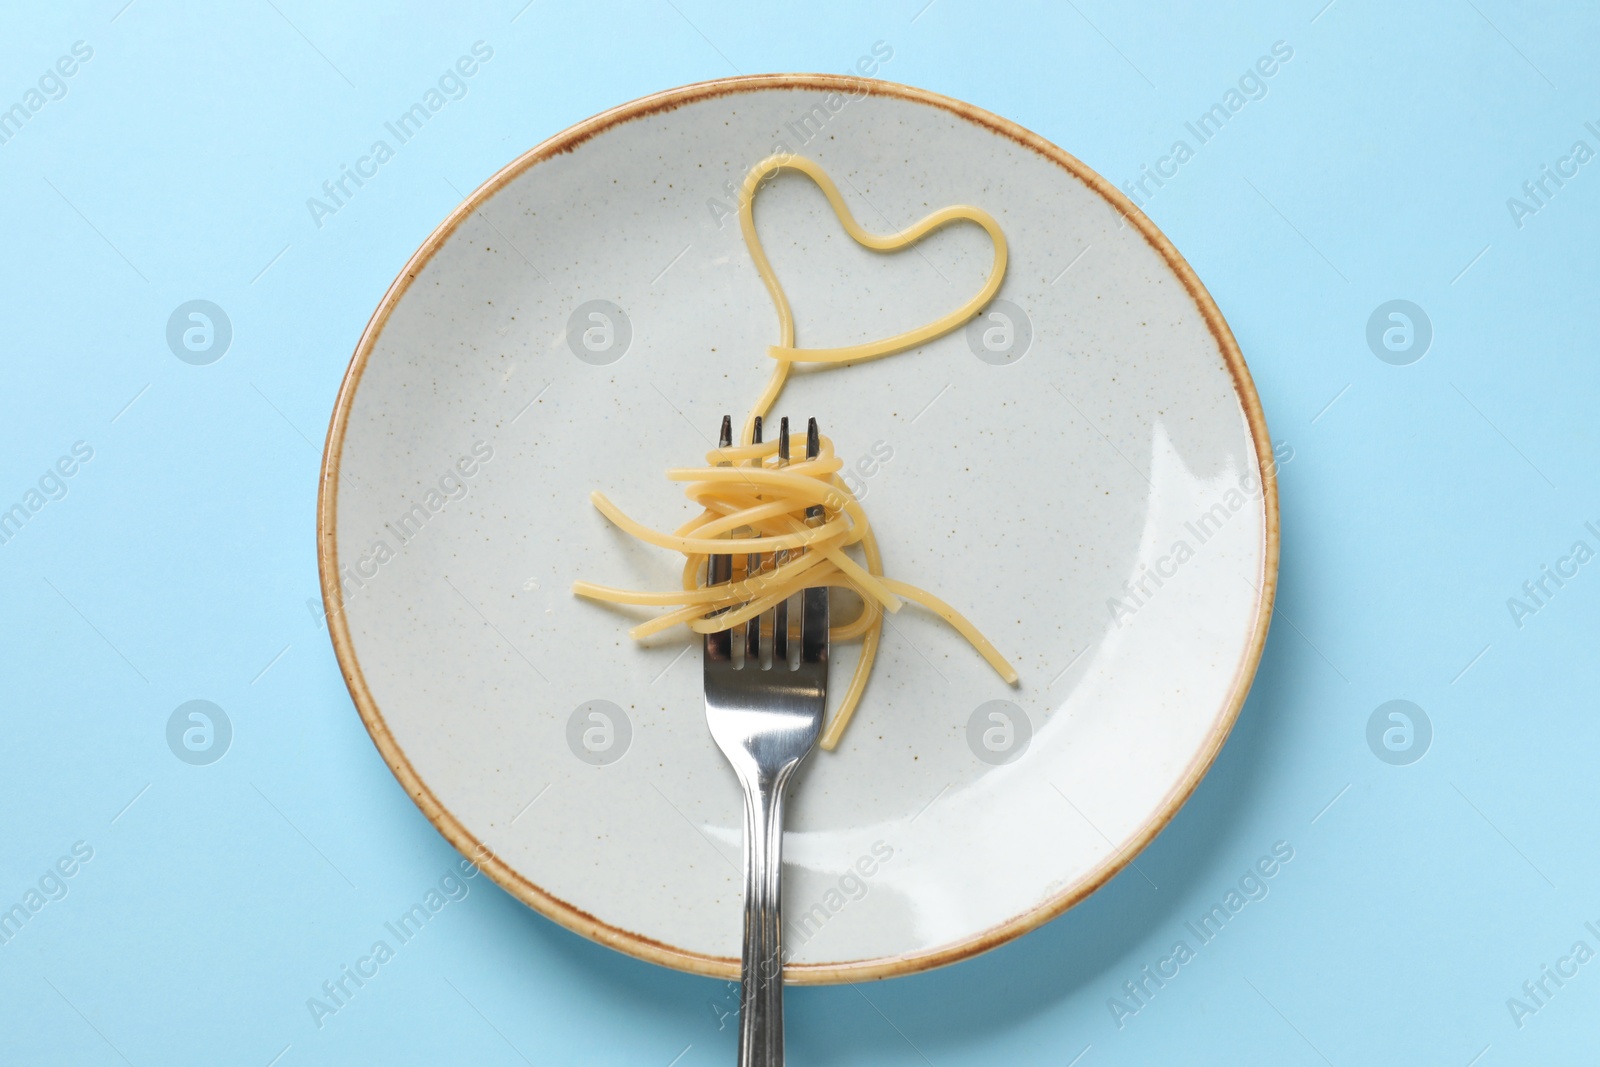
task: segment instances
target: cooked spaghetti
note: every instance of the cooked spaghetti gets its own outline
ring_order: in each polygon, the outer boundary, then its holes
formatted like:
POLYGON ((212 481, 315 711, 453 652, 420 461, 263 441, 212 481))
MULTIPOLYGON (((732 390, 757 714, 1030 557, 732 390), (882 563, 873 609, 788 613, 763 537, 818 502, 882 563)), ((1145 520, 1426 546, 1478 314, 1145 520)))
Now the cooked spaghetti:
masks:
MULTIPOLYGON (((884 575, 881 553, 866 513, 837 473, 843 467, 827 437, 820 438, 818 456, 786 464, 779 458, 780 441, 756 443, 758 422, 778 399, 793 362, 846 363, 892 355, 919 346, 963 326, 995 295, 1005 273, 1007 250, 1004 234, 990 214, 966 204, 936 210, 900 234, 876 235, 861 228, 826 173, 810 159, 779 154, 754 165, 744 180, 739 207, 740 229, 778 313, 780 342, 767 350, 775 362, 774 372, 747 418, 738 445, 715 449, 705 455, 708 466, 667 470, 668 479, 685 483, 685 494, 702 512, 672 533, 658 532, 630 518, 598 491, 591 498, 597 509, 619 528, 644 541, 685 555, 681 589, 663 592, 630 591, 575 581, 573 593, 599 601, 671 608, 630 631, 632 637, 643 638, 681 624, 702 635, 737 627, 811 586, 849 588, 862 598, 863 609, 854 620, 830 629, 830 641, 863 640, 854 674, 819 742, 824 749, 834 749, 861 699, 880 644, 885 612, 896 613, 907 599, 940 616, 967 640, 1009 684, 1017 683, 1017 672, 965 617, 931 593, 884 575), (820 187, 846 231, 861 245, 880 252, 896 251, 953 222, 970 221, 984 228, 993 243, 994 261, 984 285, 969 301, 931 323, 879 341, 828 349, 796 347, 793 312, 755 232, 752 204, 762 182, 783 169, 800 171, 820 187), (712 555, 734 557, 733 581, 705 585, 707 562, 712 555), (821 524, 806 522, 807 507, 823 507, 821 524), (766 554, 766 562, 753 571, 748 561, 751 553, 766 554), (846 549, 860 552, 859 563, 846 549)), ((804 434, 791 440, 804 456, 804 434)))

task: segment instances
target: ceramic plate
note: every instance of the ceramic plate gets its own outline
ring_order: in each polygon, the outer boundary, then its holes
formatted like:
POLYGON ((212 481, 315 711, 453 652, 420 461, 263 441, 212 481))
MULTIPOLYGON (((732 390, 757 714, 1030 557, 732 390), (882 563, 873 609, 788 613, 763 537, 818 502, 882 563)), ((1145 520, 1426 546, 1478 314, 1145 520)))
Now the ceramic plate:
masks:
MULTIPOLYGON (((790 800, 784 879, 790 980, 816 984, 910 972, 967 957, 1037 926, 1102 885, 1164 826, 1211 764, 1247 692, 1267 629, 1277 564, 1276 500, 1268 435, 1243 360, 1215 305, 1175 249, 1103 179, 1040 137, 969 105, 892 84, 824 76, 767 76, 695 85, 622 106, 570 129, 509 164, 451 214, 404 268, 361 338, 330 425, 319 510, 320 562, 332 637, 357 708, 383 756, 430 821, 506 889, 558 923, 633 955, 698 973, 737 977, 741 927, 741 792, 705 728, 698 646, 682 631, 639 646, 625 633, 642 615, 573 598, 573 579, 649 589, 673 587, 682 561, 614 530, 588 502, 595 488, 655 527, 676 527, 690 512, 664 468, 701 463, 723 413, 742 418, 766 376, 777 319, 738 230, 734 193, 748 167, 777 149, 818 160, 867 228, 895 232, 943 204, 969 202, 992 212, 1010 238, 1011 262, 997 300, 969 327, 887 360, 796 373, 779 413, 821 420, 878 530, 889 574, 930 589, 966 612, 1020 670, 1012 689, 940 621, 910 606, 893 618, 864 702, 838 751, 811 757, 790 800)), ((787 172, 758 195, 757 228, 794 305, 801 346, 872 340, 935 319, 981 287, 992 253, 981 229, 958 224, 894 256, 856 247, 807 178, 787 172)), ((855 651, 836 649, 836 692, 855 651)))

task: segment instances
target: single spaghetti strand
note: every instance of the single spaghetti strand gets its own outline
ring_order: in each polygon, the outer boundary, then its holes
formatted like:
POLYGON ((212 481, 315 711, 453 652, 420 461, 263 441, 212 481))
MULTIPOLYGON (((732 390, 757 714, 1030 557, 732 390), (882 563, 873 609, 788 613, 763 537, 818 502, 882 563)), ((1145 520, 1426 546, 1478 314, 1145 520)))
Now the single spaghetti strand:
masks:
POLYGON ((831 178, 812 159, 780 152, 755 164, 744 178, 738 210, 741 233, 777 311, 780 342, 767 351, 777 362, 764 390, 746 418, 739 440, 746 444, 752 441, 754 418, 766 415, 777 401, 794 362, 835 363, 884 357, 922 345, 966 324, 995 296, 1006 272, 1008 253, 1006 238, 997 221, 989 213, 971 205, 954 205, 935 211, 900 233, 885 235, 871 233, 859 225, 831 178), (877 252, 889 252, 908 247, 939 228, 957 221, 971 221, 984 229, 992 241, 994 260, 983 287, 955 310, 923 326, 878 341, 826 349, 795 348, 795 328, 792 308, 754 228, 753 204, 761 182, 783 170, 796 170, 809 178, 820 188, 846 232, 858 243, 877 252))

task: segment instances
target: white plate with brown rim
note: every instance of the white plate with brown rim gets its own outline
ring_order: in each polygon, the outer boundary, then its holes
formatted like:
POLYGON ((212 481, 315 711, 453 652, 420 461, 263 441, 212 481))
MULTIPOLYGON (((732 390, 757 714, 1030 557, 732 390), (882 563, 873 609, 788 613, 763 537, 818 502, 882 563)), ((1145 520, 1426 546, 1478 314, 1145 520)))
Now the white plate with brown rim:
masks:
MULTIPOLYGON (((439 831, 511 893, 567 928, 643 959, 702 974, 737 978, 741 927, 741 795, 705 726, 697 644, 683 630, 638 644, 626 632, 643 615, 574 598, 572 580, 669 589, 682 563, 609 527, 588 501, 595 488, 656 527, 676 527, 689 509, 664 468, 700 464, 722 414, 744 414, 768 371, 776 318, 733 217, 744 171, 774 150, 804 154, 827 168, 863 226, 895 232, 943 204, 969 202, 997 217, 1011 247, 998 299, 967 327, 897 357, 794 374, 778 413, 821 420, 880 536, 888 574, 930 589, 965 612, 1016 665, 1022 681, 1010 688, 943 623, 911 606, 894 617, 861 707, 838 749, 810 758, 789 801, 784 878, 789 980, 819 984, 905 974, 969 957, 1039 926, 1103 885, 1161 830, 1208 770, 1239 712, 1263 647, 1277 575, 1277 510, 1271 446, 1245 363, 1214 302, 1173 246, 1105 180, 1041 137, 967 104, 890 83, 814 74, 734 78, 672 90, 603 113, 530 150, 484 183, 429 236, 384 297, 357 347, 330 424, 319 503, 319 559, 333 642, 356 706, 385 761, 439 831)), ((856 247, 808 179, 785 172, 758 194, 756 227, 793 304, 802 346, 868 341, 935 318, 982 286, 991 248, 977 227, 954 225, 893 256, 856 247)), ((854 655, 836 648, 835 691, 854 655)))

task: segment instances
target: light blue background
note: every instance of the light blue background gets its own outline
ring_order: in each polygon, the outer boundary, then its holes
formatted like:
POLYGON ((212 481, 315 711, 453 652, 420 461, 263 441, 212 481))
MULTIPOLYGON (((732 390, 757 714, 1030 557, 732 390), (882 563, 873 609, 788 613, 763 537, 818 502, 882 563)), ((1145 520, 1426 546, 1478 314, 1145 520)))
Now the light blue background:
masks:
POLYGON ((360 725, 309 600, 317 595, 313 512, 321 442, 339 381, 367 316, 406 258, 465 193, 526 148, 594 112, 665 87, 741 72, 846 69, 881 39, 895 50, 882 76, 970 100, 1039 132, 1120 184, 1154 160, 1276 40, 1295 57, 1148 205, 1216 297, 1248 357, 1275 438, 1295 451, 1284 470, 1281 605, 1253 693, 1212 775, 1132 870, 1047 928, 974 961, 907 980, 790 993, 791 1060, 804 1064, 1555 1064, 1592 1062, 1600 1028, 1600 962, 1589 963, 1519 1028, 1505 1002, 1600 921, 1595 637, 1600 619, 1600 564, 1591 564, 1518 629, 1505 602, 1599 522, 1595 302, 1600 161, 1590 163, 1519 230, 1505 201, 1600 122, 1599 17, 1590 6, 1480 1, 1190 4, 835 3, 761 12, 702 1, 451 5, 109 2, 9 6, 0 35, 0 107, 15 101, 77 40, 95 55, 0 151, 0 304, 5 314, 0 503, 9 505, 79 439, 95 456, 0 552, 3 824, 0 901, 9 905, 80 839, 95 856, 0 952, 0 1061, 10 1064, 730 1064, 735 1048, 726 985, 641 964, 556 928, 479 878, 320 1030, 304 1004, 456 859, 392 780, 360 725), (478 39, 495 59, 336 216, 315 227, 304 202, 478 39), (1278 840, 1296 855, 1220 936, 1120 1029, 1106 1004, 1278 840), (172 709, 197 697, 225 707, 236 733, 222 761, 200 768, 175 760, 163 736, 172 709), (197 297, 227 309, 235 339, 220 363, 193 367, 174 358, 163 337, 171 310, 197 297), (1368 750, 1365 723, 1379 703, 1402 696, 1424 707, 1436 734, 1420 763, 1391 767, 1368 750), (1392 297, 1421 304, 1436 334, 1420 363, 1392 367, 1366 348, 1367 316, 1392 297))

